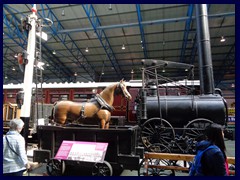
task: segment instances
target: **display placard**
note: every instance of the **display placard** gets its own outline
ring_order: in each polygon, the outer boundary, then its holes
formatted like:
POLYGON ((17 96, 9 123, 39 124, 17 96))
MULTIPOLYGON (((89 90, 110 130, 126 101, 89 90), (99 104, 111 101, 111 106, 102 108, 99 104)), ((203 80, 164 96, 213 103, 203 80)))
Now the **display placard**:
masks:
POLYGON ((75 141, 66 141, 64 140, 61 145, 55 157, 55 159, 68 160, 82 161, 89 162, 98 162, 103 163, 108 145, 108 143, 96 142, 75 141))

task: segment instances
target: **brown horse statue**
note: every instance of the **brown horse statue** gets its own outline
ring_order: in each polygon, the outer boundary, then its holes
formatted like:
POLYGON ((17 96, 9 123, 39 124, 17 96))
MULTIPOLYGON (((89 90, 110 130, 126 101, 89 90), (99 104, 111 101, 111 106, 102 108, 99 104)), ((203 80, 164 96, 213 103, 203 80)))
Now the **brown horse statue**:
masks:
POLYGON ((114 109, 113 107, 114 97, 116 95, 122 94, 127 100, 131 100, 131 96, 126 87, 125 83, 122 79, 121 81, 112 85, 110 85, 104 89, 101 93, 96 95, 94 99, 92 99, 88 102, 79 103, 70 101, 59 101, 55 103, 52 112, 52 119, 55 123, 60 124, 64 124, 71 123, 77 121, 77 123, 86 124, 96 124, 99 122, 102 129, 108 129, 109 127, 109 123, 111 116, 111 111, 115 110, 114 109))

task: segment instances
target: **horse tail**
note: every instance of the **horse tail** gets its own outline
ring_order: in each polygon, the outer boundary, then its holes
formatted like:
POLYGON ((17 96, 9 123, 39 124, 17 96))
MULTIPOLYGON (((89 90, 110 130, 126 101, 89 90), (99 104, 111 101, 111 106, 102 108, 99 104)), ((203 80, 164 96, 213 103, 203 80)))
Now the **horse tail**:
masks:
POLYGON ((57 100, 53 105, 52 112, 51 110, 51 115, 47 118, 49 118, 49 123, 54 123, 54 115, 53 117, 55 106, 58 102, 57 100))

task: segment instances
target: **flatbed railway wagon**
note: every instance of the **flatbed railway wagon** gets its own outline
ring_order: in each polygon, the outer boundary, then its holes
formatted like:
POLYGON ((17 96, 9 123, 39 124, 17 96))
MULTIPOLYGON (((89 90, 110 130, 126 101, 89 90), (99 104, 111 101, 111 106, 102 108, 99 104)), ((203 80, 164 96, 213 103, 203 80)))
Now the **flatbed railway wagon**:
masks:
POLYGON ((34 162, 38 162, 47 163, 47 171, 49 175, 56 176, 88 175, 98 175, 102 176, 107 175, 119 175, 124 169, 133 170, 137 170, 139 166, 140 159, 143 158, 143 148, 138 146, 138 126, 112 126, 108 129, 101 129, 96 125, 80 125, 73 127, 62 126, 40 125, 38 128, 38 134, 39 140, 38 145, 39 149, 34 151, 33 160, 34 162), (108 144, 108 146, 105 157, 105 160, 103 164, 70 160, 64 160, 54 159, 55 156, 62 143, 64 140, 71 141, 103 142, 108 144))

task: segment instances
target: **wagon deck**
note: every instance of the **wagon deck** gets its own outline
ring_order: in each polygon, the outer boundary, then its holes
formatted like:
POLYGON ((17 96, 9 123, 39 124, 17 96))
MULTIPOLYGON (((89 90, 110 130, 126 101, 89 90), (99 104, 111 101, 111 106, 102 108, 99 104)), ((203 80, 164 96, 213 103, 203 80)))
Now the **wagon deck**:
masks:
MULTIPOLYGON (((39 142, 39 153, 41 152, 46 153, 47 149, 50 153, 49 157, 54 158, 63 140, 74 141, 102 142, 108 143, 108 146, 105 158, 105 161, 109 162, 113 168, 113 171, 118 171, 121 169, 138 170, 139 161, 143 156, 143 148, 138 146, 138 126, 112 126, 108 129, 101 129, 96 125, 83 125, 78 127, 72 127, 50 126, 38 126, 39 142)), ((35 161, 42 161, 38 158, 42 156, 38 154, 35 161)), ((43 159, 47 158, 43 156, 42 154, 43 159)))

